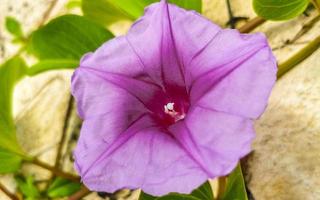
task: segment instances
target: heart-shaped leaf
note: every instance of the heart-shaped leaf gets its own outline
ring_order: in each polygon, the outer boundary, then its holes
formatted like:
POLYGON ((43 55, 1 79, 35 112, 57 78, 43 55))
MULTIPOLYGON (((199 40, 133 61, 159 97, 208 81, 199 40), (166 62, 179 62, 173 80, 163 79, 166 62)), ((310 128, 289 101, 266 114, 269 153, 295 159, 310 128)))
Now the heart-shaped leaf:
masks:
POLYGON ((209 182, 206 182, 203 184, 198 188, 194 190, 193 190, 191 194, 185 194, 171 193, 167 195, 160 197, 155 197, 150 195, 143 192, 142 191, 139 197, 139 200, 213 200, 213 192, 211 186, 209 182))
POLYGON ((21 156, 18 155, 12 152, 5 149, 0 148, 0 174, 8 173, 12 173, 18 171, 20 167, 21 163, 21 156))
POLYGON ((97 48, 103 43, 113 37, 112 33, 100 26, 81 16, 75 15, 65 15, 54 19, 48 23, 48 24, 34 32, 32 35, 29 50, 40 59, 72 59, 79 60, 83 54, 88 52, 93 51, 97 48))
POLYGON ((33 65, 28 68, 27 73, 29 76, 33 76, 45 71, 59 69, 71 69, 76 68, 79 64, 79 60, 73 59, 44 59, 46 60, 41 60, 37 63, 33 65))
MULTIPOLYGON (((108 25, 121 20, 129 20, 133 21, 142 16, 144 11, 145 7, 152 3, 158 2, 158 0, 134 0, 136 1, 128 0, 82 0, 82 10, 85 16, 91 19, 96 22, 104 25, 108 25)), ((175 4, 186 9, 195 10, 201 14, 202 0, 169 0, 168 2, 175 4)))
POLYGON ((257 15, 269 20, 287 20, 295 17, 299 15, 304 12, 308 5, 309 4, 309 0, 253 0, 253 7, 257 15))

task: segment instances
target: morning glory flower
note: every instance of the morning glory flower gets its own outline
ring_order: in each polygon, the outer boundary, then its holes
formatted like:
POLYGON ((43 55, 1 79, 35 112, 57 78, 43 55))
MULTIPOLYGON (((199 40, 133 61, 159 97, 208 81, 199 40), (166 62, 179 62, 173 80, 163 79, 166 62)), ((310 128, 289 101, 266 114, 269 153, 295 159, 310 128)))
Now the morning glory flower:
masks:
POLYGON ((258 118, 264 110, 267 104, 268 97, 276 79, 276 62, 264 35, 259 33, 251 34, 240 34, 237 30, 223 29, 193 11, 188 11, 167 3, 163 0, 148 7, 142 17, 134 23, 126 35, 115 38, 105 43, 93 53, 85 54, 72 78, 72 93, 76 100, 80 117, 84 120, 77 146, 74 152, 75 166, 85 185, 91 190, 111 192, 124 188, 134 189, 139 188, 152 195, 163 195, 170 192, 189 193, 208 179, 226 175, 234 169, 240 159, 250 152, 251 143, 255 135, 252 121, 258 118))

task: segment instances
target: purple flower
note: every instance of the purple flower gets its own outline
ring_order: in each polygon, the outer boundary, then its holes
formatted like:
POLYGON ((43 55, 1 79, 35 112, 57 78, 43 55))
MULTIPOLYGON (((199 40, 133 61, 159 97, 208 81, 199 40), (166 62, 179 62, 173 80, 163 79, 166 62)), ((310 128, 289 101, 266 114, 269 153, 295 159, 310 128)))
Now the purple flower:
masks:
POLYGON ((74 153, 76 169, 81 176, 85 185, 92 190, 111 192, 123 188, 142 188, 145 192, 155 195, 161 195, 171 192, 188 193, 208 179, 228 174, 236 165, 240 158, 249 153, 251 142, 254 137, 253 120, 259 117, 266 107, 268 97, 276 79, 276 62, 265 37, 261 34, 241 34, 236 30, 222 29, 194 11, 187 11, 162 1, 148 6, 144 16, 134 23, 127 35, 115 38, 105 44, 93 53, 86 54, 82 59, 79 67, 75 72, 72 79, 72 92, 77 101, 79 115, 84 120, 79 140, 74 153))

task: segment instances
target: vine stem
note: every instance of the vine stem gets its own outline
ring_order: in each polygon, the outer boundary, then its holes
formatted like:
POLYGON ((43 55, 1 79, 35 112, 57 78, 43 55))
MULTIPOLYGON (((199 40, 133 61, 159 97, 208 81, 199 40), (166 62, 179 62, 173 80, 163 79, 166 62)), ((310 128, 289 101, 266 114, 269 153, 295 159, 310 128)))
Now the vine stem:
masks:
POLYGON ((318 15, 311 20, 305 24, 303 26, 299 32, 297 34, 290 42, 291 43, 293 43, 299 39, 303 34, 307 33, 310 29, 314 27, 314 26, 320 19, 320 14, 318 15))
POLYGON ((69 98, 66 112, 65 117, 64 123, 62 131, 62 135, 59 143, 58 146, 57 154, 54 167, 58 169, 60 169, 59 168, 61 161, 63 147, 65 139, 66 139, 67 129, 70 122, 71 112, 72 114, 73 103, 74 103, 73 99, 71 95, 69 95, 69 98))
POLYGON ((238 29, 240 31, 238 32, 244 33, 248 33, 255 29, 257 27, 265 22, 266 22, 266 20, 258 16, 254 18, 248 21, 248 22, 238 29))
POLYGON ((20 198, 14 194, 9 191, 1 182, 0 185, 0 190, 4 192, 2 193, 4 193, 12 200, 20 200, 20 198))
POLYGON ((314 26, 320 19, 320 15, 317 15, 317 16, 313 18, 313 19, 309 21, 305 24, 304 24, 300 30, 293 38, 293 39, 290 40, 286 42, 282 45, 278 47, 273 48, 273 50, 281 49, 285 47, 286 45, 290 45, 294 43, 299 39, 305 34, 311 30, 314 26))
POLYGON ((217 196, 217 200, 223 199, 222 198, 224 193, 226 189, 227 177, 228 176, 221 176, 223 177, 219 177, 218 180, 218 187, 217 196))
POLYGON ((284 62, 279 65, 278 68, 277 78, 279 79, 280 78, 286 73, 292 69, 295 66, 301 62, 308 57, 315 51, 320 47, 320 35, 319 35, 302 49, 290 58, 284 62))
POLYGON ((318 11, 320 14, 320 0, 310 0, 311 2, 318 11))
POLYGON ((91 193, 91 192, 88 188, 87 189, 84 185, 80 190, 69 197, 68 200, 77 200, 81 199, 91 193))
POLYGON ((227 8, 230 21, 230 24, 231 28, 235 28, 235 23, 232 22, 232 18, 233 20, 234 18, 231 8, 230 0, 225 1, 227 2, 227 8))
POLYGON ((65 172, 55 168, 55 167, 41 161, 37 159, 32 159, 34 160, 28 161, 31 163, 38 166, 48 170, 52 172, 52 173, 56 175, 67 179, 76 182, 80 182, 80 177, 77 176, 73 174, 65 172))
POLYGON ((52 2, 50 4, 48 8, 44 13, 41 20, 38 25, 38 27, 42 26, 49 18, 51 13, 52 13, 53 10, 58 1, 59 0, 52 0, 52 2))

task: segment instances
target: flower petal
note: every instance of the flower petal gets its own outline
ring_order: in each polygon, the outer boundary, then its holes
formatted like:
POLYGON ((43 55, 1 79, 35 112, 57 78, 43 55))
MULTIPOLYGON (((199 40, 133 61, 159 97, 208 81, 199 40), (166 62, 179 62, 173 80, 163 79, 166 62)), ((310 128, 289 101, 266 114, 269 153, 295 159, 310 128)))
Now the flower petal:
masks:
POLYGON ((216 82, 222 80, 225 76, 252 56, 258 51, 266 46, 267 46, 266 40, 263 36, 259 34, 247 35, 241 34, 236 30, 227 29, 221 31, 207 44, 206 48, 203 49, 194 56, 188 67, 190 76, 187 77, 187 81, 190 82, 191 88, 190 87, 191 102, 194 103, 213 87, 216 82))
POLYGON ((167 88, 168 85, 173 85, 184 86, 184 71, 183 66, 178 57, 178 53, 175 44, 174 38, 172 32, 170 14, 168 8, 168 4, 164 1, 160 1, 162 2, 153 4, 146 9, 144 16, 134 23, 127 35, 128 40, 134 50, 143 63, 145 72, 151 76, 155 82, 167 88))
POLYGON ((251 141, 254 139, 253 121, 236 116, 219 112, 207 108, 197 107, 188 113, 187 118, 183 121, 177 123, 170 127, 169 130, 185 149, 197 162, 206 172, 210 178, 213 178, 225 175, 231 172, 241 158, 250 152, 251 141))
POLYGON ((111 82, 106 81, 104 78, 84 69, 83 67, 79 67, 75 72, 72 78, 72 84, 71 89, 72 93, 76 100, 79 115, 83 119, 95 118, 106 115, 114 113, 122 113, 123 117, 128 116, 136 115, 136 113, 146 111, 144 106, 139 99, 135 96, 130 94, 126 89, 119 87, 111 82))
POLYGON ((79 115, 84 120, 78 144, 76 150, 76 154, 81 155, 83 160, 84 161, 78 161, 78 168, 82 170, 88 170, 90 166, 89 160, 93 161, 99 157, 99 151, 96 152, 96 148, 100 148, 105 145, 113 143, 119 135, 123 132, 136 120, 144 114, 149 112, 145 105, 145 103, 156 89, 154 85, 115 74, 105 73, 98 70, 85 67, 79 67, 75 72, 72 78, 72 93, 76 100, 79 115))
POLYGON ((276 80, 277 67, 275 59, 270 50, 269 47, 265 47, 255 52, 247 55, 230 63, 208 73, 200 78, 195 82, 191 91, 191 104, 196 104, 216 110, 253 119, 258 118, 265 109, 271 90, 276 80))
MULTIPOLYGON (((184 68, 184 74, 186 87, 189 88, 192 81, 192 73, 190 73, 193 68, 198 68, 198 66, 190 66, 193 59, 198 56, 198 54, 205 50, 211 42, 218 34, 222 30, 219 26, 213 23, 209 20, 205 18, 198 13, 194 11, 188 11, 181 8, 173 4, 169 4, 169 10, 171 29, 172 35, 174 39, 174 44, 181 63, 184 68)), ((214 55, 214 54, 211 55, 211 59, 214 55)))
POLYGON ((146 81, 123 76, 115 74, 106 73, 95 70, 97 75, 103 76, 105 80, 128 92, 131 96, 133 96, 141 102, 149 112, 156 112, 154 111, 159 109, 158 108, 162 109, 164 104, 165 104, 164 99, 165 101, 165 94, 161 87, 151 82, 146 81))
POLYGON ((142 115, 148 112, 144 105, 137 97, 132 95, 126 90, 118 86, 111 82, 106 80, 107 76, 80 66, 75 72, 72 78, 72 93, 77 103, 78 112, 80 116, 84 121, 82 127, 79 141, 74 154, 81 155, 81 159, 78 162, 78 167, 79 171, 87 170, 90 168, 90 164, 99 157, 99 151, 95 151, 98 149, 114 142, 117 137, 142 115))
POLYGON ((261 49, 264 47, 268 46, 267 41, 264 35, 260 33, 248 34, 240 34, 238 30, 232 29, 225 29, 220 31, 209 41, 207 45, 193 56, 188 68, 191 71, 193 79, 198 79, 199 76, 202 76, 215 69, 221 67, 237 60, 245 58, 252 53, 261 49))
POLYGON ((204 50, 209 43, 214 39, 221 30, 219 26, 213 23, 209 20, 205 18, 198 13, 194 11, 188 11, 177 6, 173 4, 169 4, 169 11, 172 35, 173 35, 176 47, 180 58, 185 66, 188 66, 193 57, 198 53, 204 50))
POLYGON ((93 68, 97 69, 101 71, 113 73, 120 74, 133 77, 139 77, 143 75, 143 66, 139 59, 129 44, 127 40, 124 36, 120 36, 106 42, 93 53, 88 53, 83 56, 80 63, 80 66, 93 68))
POLYGON ((84 182, 90 189, 100 191, 107 191, 111 192, 125 187, 134 188, 143 188, 146 192, 156 195, 163 195, 173 190, 175 191, 187 193, 202 183, 207 179, 206 175, 193 160, 181 148, 167 133, 161 131, 156 128, 151 128, 156 125, 150 117, 146 117, 148 112, 143 102, 149 100, 149 96, 158 88, 142 81, 131 79, 122 75, 104 72, 99 70, 81 66, 76 71, 72 80, 72 90, 77 102, 80 115, 84 120, 77 146, 74 152, 75 164, 75 168, 81 176, 84 182), (177 184, 182 181, 185 184, 177 184))
MULTIPOLYGON (((163 195, 173 191, 184 193, 188 193, 205 181, 207 178, 206 174, 198 166, 175 141, 170 135, 158 129, 147 115, 138 120, 128 129, 124 132, 111 144, 100 145, 96 144, 92 144, 84 148, 82 141, 86 137, 81 137, 75 154, 76 162, 76 166, 83 166, 87 163, 90 164, 90 170, 78 169, 85 185, 92 190, 113 192, 122 188, 128 188, 132 189, 141 188, 146 192, 153 195, 163 195), (94 161, 89 157, 99 154, 99 157, 94 161), (80 148, 85 149, 80 152, 80 148)), ((86 134, 87 130, 90 134, 92 130, 84 129, 81 134, 86 134)), ((100 128, 98 123, 94 123, 96 128, 100 128)), ((106 128, 100 131, 108 131, 106 128)))

